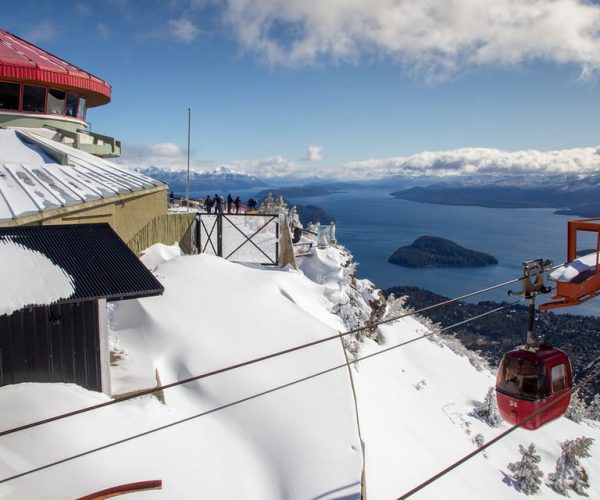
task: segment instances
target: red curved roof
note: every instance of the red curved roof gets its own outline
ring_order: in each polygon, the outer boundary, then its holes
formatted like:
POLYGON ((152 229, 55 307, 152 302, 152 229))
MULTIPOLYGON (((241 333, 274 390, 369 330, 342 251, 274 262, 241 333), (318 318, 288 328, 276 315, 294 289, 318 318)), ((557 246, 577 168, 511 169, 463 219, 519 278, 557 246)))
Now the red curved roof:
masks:
POLYGON ((85 98, 88 107, 98 106, 110 102, 111 96, 111 86, 101 79, 4 30, 0 28, 0 79, 38 84, 73 91, 85 98))

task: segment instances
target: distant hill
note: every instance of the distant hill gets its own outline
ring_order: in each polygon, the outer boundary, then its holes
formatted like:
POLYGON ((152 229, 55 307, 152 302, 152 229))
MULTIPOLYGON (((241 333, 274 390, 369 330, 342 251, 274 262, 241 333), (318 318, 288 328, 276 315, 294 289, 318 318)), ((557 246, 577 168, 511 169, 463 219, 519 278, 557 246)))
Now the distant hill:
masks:
POLYGON ((415 187, 390 193, 394 197, 411 201, 450 205, 466 205, 499 208, 559 208, 556 213, 565 215, 591 217, 600 215, 600 202, 596 201, 600 196, 600 186, 598 176, 590 176, 584 179, 573 176, 548 176, 547 178, 529 180, 518 178, 488 183, 484 182, 458 185, 441 183, 431 185, 424 187, 415 187))
POLYGON ((311 205, 295 205, 297 210, 298 215, 302 224, 306 226, 307 224, 311 222, 315 223, 318 222, 322 224, 328 224, 333 221, 334 222, 336 221, 335 217, 327 212, 321 208, 317 206, 311 205))
POLYGON ((411 245, 405 246, 398 249, 389 257, 388 261, 405 267, 417 268, 434 267, 478 267, 498 264, 498 262, 495 258, 487 254, 465 248, 449 240, 443 238, 431 236, 422 236, 414 241, 411 245))
POLYGON ((345 187, 351 184, 339 183, 313 183, 299 186, 285 186, 269 188, 259 192, 257 196, 261 198, 266 197, 270 192, 274 196, 282 195, 286 199, 292 199, 296 197, 311 197, 324 196, 335 193, 343 192, 345 187))
MULTIPOLYGON (((265 182, 253 176, 238 172, 233 171, 225 167, 219 167, 213 171, 207 172, 190 171, 190 191, 206 191, 207 194, 216 191, 233 191, 241 189, 261 188, 265 186, 265 182)), ((179 193, 185 192, 187 180, 187 170, 181 170, 173 171, 153 166, 148 168, 139 170, 139 172, 166 183, 169 187, 169 189, 179 193)))

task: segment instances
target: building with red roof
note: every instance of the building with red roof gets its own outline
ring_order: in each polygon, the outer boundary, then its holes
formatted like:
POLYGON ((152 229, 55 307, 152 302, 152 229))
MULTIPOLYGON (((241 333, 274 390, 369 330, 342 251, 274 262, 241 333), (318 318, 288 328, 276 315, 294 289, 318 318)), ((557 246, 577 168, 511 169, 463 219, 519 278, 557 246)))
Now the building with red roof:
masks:
POLYGON ((111 137, 87 131, 86 115, 87 109, 106 104, 111 101, 111 87, 106 81, 0 28, 0 125, 14 127, 43 128, 45 136, 102 157, 115 157, 120 155, 120 142, 111 137))
POLYGON ((177 240, 185 249, 191 246, 191 228, 195 213, 167 214, 167 185, 144 175, 110 162, 107 158, 120 156, 121 143, 111 137, 90 132, 87 128, 86 109, 110 103, 111 87, 107 82, 0 28, 0 228, 18 226, 108 223, 133 251, 138 252, 157 242, 172 244, 177 240))

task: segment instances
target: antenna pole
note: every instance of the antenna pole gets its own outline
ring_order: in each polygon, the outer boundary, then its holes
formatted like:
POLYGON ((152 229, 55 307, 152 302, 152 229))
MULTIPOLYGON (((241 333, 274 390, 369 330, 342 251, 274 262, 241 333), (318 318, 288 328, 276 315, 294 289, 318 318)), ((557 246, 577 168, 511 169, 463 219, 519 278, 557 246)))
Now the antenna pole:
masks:
POLYGON ((186 195, 187 211, 189 211, 190 205, 190 148, 191 126, 191 108, 188 107, 188 125, 187 148, 187 174, 186 191, 186 195))

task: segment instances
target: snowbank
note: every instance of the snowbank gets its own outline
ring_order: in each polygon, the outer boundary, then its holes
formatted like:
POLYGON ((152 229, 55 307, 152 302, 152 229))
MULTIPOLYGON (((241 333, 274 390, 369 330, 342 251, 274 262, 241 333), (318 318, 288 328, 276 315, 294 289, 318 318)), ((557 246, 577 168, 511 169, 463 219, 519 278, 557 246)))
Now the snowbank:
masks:
MULTIPOLYGON (((209 414, 143 437, 1 485, 0 499, 43 498, 71 498, 122 483, 162 478, 163 491, 136 495, 140 498, 359 499, 363 461, 352 388, 346 367, 270 392, 274 389, 346 362, 340 341, 336 340, 165 391, 165 405, 153 397, 141 398, 0 439, 0 478, 204 412, 209 414), (229 407, 234 402, 260 393, 266 394, 229 407)), ((125 392, 156 384, 156 375, 164 384, 332 335, 369 316, 368 302, 377 298, 369 282, 353 279, 348 254, 337 248, 317 249, 302 264, 302 271, 250 269, 209 255, 179 256, 171 247, 151 249, 146 253, 165 288, 164 295, 114 304, 109 313, 113 349, 120 356, 112 370, 113 391, 125 392)), ((488 441, 507 427, 492 428, 471 413, 495 381, 492 372, 480 371, 439 341, 421 340, 357 363, 351 370, 357 396, 359 422, 366 450, 365 479, 368 500, 396 498, 474 449, 476 435, 488 441)), ((416 495, 415 499, 523 498, 512 481, 507 465, 519 459, 518 445, 534 442, 542 459, 540 466, 546 475, 554 470, 562 441, 585 435, 595 439, 591 459, 581 460, 590 478, 589 498, 600 498, 600 429, 589 422, 578 424, 562 418, 534 432, 518 430, 416 495)), ((106 396, 66 384, 22 384, 0 388, 0 420, 4 428, 107 400, 106 396)), ((416 318, 406 318, 381 327, 378 342, 367 338, 355 345, 360 358, 428 332, 416 318)), ((563 499, 544 484, 535 498, 563 499)))

